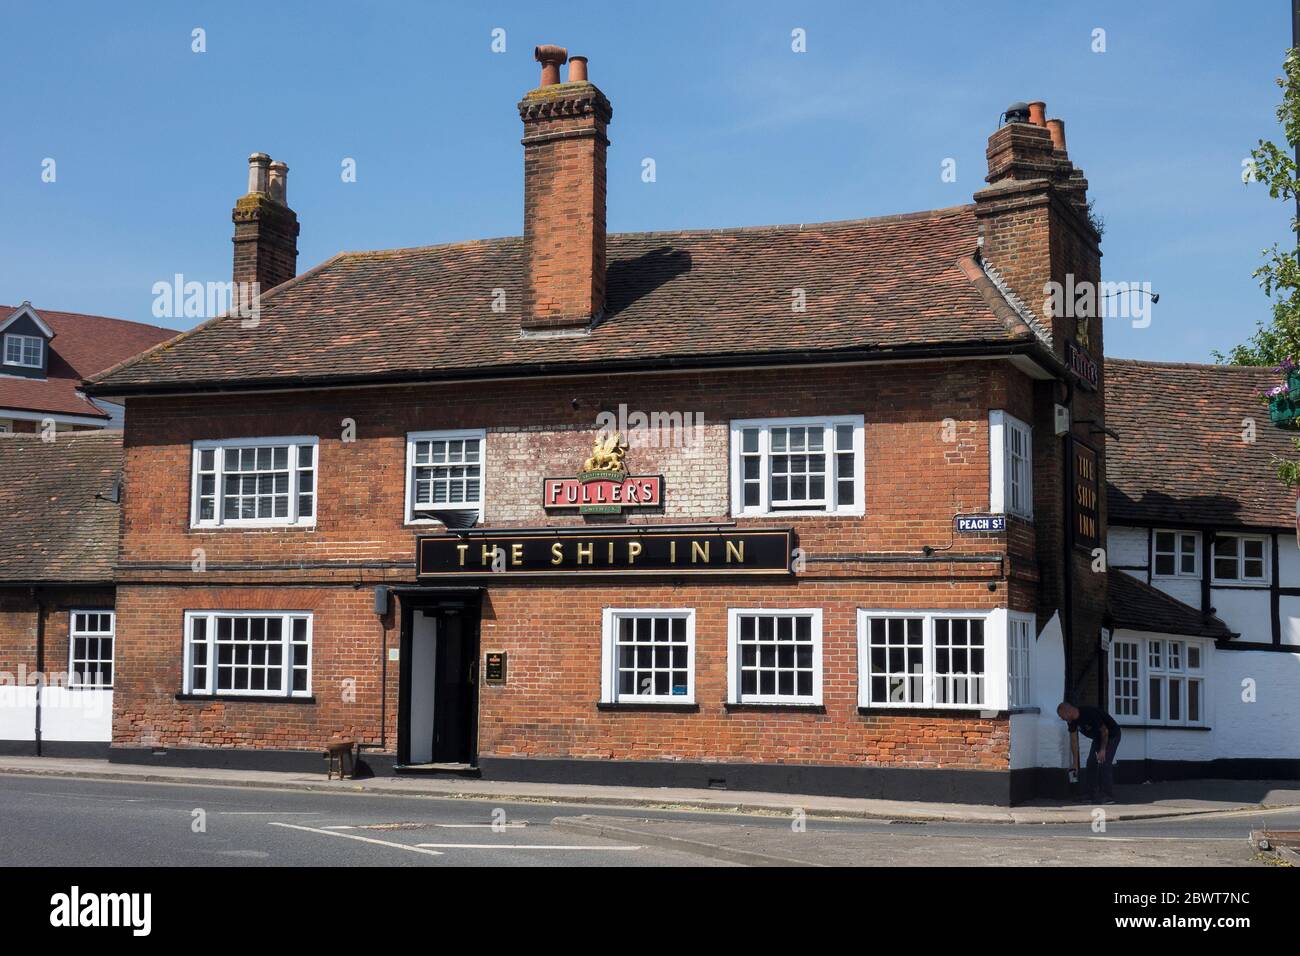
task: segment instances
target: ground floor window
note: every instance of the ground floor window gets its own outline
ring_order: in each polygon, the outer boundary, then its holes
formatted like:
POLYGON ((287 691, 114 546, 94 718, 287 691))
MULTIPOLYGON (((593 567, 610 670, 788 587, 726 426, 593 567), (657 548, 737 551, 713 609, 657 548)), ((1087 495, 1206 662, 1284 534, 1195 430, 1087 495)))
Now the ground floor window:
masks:
POLYGON ((1031 671, 1032 649, 1035 638, 1036 622, 1034 615, 1020 612, 1009 612, 1007 660, 1008 668, 1008 708, 1013 709, 1029 708, 1032 704, 1031 671))
POLYGON ((987 614, 860 610, 858 631, 859 703, 865 707, 921 707, 966 708, 983 707, 988 696, 988 653, 987 614))
POLYGON ((70 615, 69 638, 69 686, 76 688, 111 688, 113 679, 113 656, 115 629, 115 612, 107 610, 73 610, 70 615))
POLYGON ((689 609, 605 609, 603 626, 603 663, 602 700, 607 703, 649 703, 694 704, 694 611, 689 609))
POLYGON ((735 703, 819 705, 822 701, 822 613, 819 609, 772 610, 730 609, 729 616, 728 702, 735 703))
POLYGON ((309 696, 311 692, 310 670, 312 615, 304 612, 191 611, 185 614, 185 693, 197 694, 252 696, 309 696))
POLYGON ((1204 641, 1162 638, 1125 638, 1112 640, 1110 648, 1112 713, 1122 722, 1167 726, 1198 726, 1207 723, 1205 691, 1205 660, 1208 649, 1204 641))

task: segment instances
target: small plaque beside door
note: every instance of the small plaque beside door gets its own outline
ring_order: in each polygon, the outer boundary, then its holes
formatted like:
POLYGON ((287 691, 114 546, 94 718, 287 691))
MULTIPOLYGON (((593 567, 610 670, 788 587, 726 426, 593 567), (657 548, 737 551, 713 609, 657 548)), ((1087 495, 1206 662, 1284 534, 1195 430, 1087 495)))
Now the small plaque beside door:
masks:
POLYGON ((488 652, 485 654, 484 683, 491 685, 505 685, 507 678, 507 652, 488 652))

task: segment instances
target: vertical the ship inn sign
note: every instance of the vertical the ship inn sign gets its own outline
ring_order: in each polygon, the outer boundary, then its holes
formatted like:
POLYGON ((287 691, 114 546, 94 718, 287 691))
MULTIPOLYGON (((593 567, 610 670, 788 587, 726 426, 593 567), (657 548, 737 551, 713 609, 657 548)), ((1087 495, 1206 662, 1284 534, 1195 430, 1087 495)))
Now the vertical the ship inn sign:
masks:
POLYGON ((1074 444, 1073 483, 1074 540, 1076 544, 1092 549, 1099 545, 1099 490, 1097 453, 1094 449, 1077 442, 1074 444))

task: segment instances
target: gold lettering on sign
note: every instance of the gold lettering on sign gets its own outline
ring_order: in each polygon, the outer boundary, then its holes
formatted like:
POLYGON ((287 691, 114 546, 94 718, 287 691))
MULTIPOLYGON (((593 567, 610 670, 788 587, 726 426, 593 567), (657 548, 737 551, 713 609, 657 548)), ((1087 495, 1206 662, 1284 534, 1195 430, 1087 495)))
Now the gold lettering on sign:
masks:
POLYGON ((523 549, 524 547, 522 543, 513 543, 511 546, 511 561, 513 565, 518 566, 523 564, 523 549))
POLYGON ((677 552, 677 542, 674 540, 670 542, 670 563, 676 563, 677 557, 676 550, 677 552))
POLYGON ((697 541, 692 541, 692 548, 691 563, 696 563, 698 558, 702 558, 705 563, 708 563, 710 559, 710 542, 701 543, 697 541))
POLYGON ((459 564, 461 567, 465 567, 466 557, 466 553, 469 546, 466 544, 458 544, 456 546, 459 558, 459 564))
POLYGON ((481 564, 487 566, 491 564, 497 552, 497 546, 481 545, 481 564))
POLYGON ((562 545, 559 541, 552 543, 551 552, 552 554, 551 565, 558 565, 562 563, 563 557, 562 545))
POLYGON ((636 541, 629 542, 628 551, 628 564, 630 565, 634 563, 635 559, 642 551, 642 546, 640 542, 636 541))
POLYGON ((731 563, 733 559, 733 554, 735 560, 740 563, 744 563, 744 541, 738 542, 726 541, 726 562, 731 563))
POLYGON ((594 543, 579 543, 577 546, 577 564, 585 563, 589 565, 593 563, 594 547, 594 543))
POLYGON ((614 543, 612 540, 608 542, 608 552, 607 563, 612 565, 614 562, 614 543))

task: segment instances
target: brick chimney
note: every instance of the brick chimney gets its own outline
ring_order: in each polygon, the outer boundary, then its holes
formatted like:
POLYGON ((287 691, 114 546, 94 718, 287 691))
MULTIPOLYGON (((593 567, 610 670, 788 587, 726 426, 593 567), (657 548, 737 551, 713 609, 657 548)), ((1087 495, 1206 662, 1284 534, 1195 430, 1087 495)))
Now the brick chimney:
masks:
POLYGON ((605 303, 606 259, 606 128, 612 117, 612 107, 602 92, 587 79, 586 57, 569 58, 565 49, 555 46, 537 46, 534 58, 542 64, 541 84, 522 98, 517 107, 525 128, 523 139, 525 167, 524 226, 526 279, 521 324, 524 332, 560 332, 589 328, 602 319, 605 303), (560 82, 560 66, 570 62, 568 82, 560 82))
POLYGON ((265 292, 295 276, 297 259, 296 240, 300 230, 297 216, 287 205, 287 165, 271 159, 266 153, 254 153, 249 158, 248 192, 237 200, 231 215, 234 225, 233 279, 237 283, 260 283, 260 292, 265 292))
MULTIPOLYGON (((976 214, 981 226, 981 254, 1025 305, 1052 327, 1055 350, 1063 355, 1064 339, 1076 335, 1073 320, 1051 315, 1044 286, 1051 281, 1066 283, 1069 274, 1075 283, 1100 281, 1100 239, 1088 215, 1087 180, 1068 158, 1063 120, 1046 118, 1045 103, 1014 104, 1006 113, 1006 121, 988 138, 987 153, 989 186, 975 194, 976 214)), ((1100 322, 1096 322, 1096 355, 1100 356, 1100 322)))

